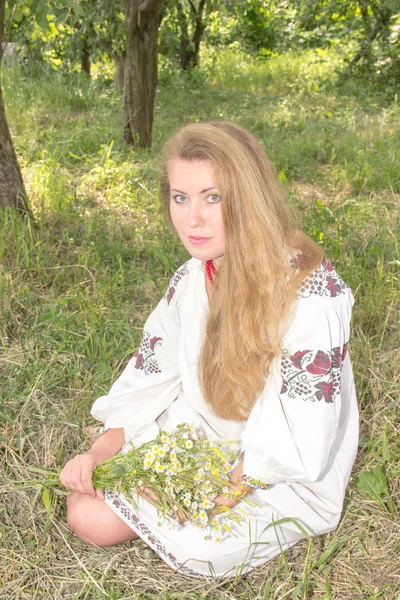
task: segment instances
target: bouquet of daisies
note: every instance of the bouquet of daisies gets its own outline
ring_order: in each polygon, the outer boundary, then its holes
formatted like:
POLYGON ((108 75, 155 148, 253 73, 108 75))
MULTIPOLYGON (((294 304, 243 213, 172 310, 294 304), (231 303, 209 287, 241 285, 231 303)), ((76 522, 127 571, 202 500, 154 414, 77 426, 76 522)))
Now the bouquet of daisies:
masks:
MULTIPOLYGON (((232 511, 226 507, 214 503, 215 498, 221 494, 239 500, 245 497, 245 486, 235 486, 235 491, 231 491, 229 484, 229 475, 236 457, 235 453, 229 450, 229 442, 217 443, 198 437, 192 425, 180 424, 174 432, 160 431, 156 439, 137 448, 133 446, 125 453, 119 453, 94 469, 93 474, 93 486, 97 489, 107 489, 113 492, 122 492, 135 506, 139 495, 155 505, 162 520, 174 525, 178 521, 189 521, 201 528, 207 530, 207 536, 219 541, 224 533, 233 534, 230 522, 235 521, 239 523, 247 513, 242 508, 232 511), (147 494, 148 489, 152 490, 158 501, 151 500, 147 494)), ((44 481, 45 489, 61 487, 57 473, 48 473, 44 481)), ((254 505, 250 500, 246 499, 247 504, 254 505)))

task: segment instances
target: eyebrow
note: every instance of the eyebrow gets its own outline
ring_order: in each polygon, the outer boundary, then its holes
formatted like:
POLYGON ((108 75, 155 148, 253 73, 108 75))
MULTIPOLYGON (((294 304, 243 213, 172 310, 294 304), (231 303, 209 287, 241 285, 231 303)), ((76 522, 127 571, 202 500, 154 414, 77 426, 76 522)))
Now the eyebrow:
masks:
MULTIPOLYGON (((202 194, 214 189, 220 189, 216 186, 211 186, 213 187, 207 188, 205 189, 200 191, 200 194, 202 194)), ((183 194, 185 194, 186 193, 180 190, 175 189, 171 189, 171 191, 176 192, 183 194)))

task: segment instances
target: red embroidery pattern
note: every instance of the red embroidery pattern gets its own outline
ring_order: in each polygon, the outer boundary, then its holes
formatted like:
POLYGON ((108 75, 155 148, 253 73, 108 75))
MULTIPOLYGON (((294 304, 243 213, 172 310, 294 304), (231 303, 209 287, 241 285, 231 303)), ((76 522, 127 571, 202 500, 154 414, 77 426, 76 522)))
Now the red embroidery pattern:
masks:
POLYGON ((144 331, 143 332, 140 345, 138 349, 133 355, 136 359, 135 368, 138 369, 143 370, 146 375, 157 373, 161 373, 157 360, 154 358, 155 354, 155 347, 162 344, 162 337, 152 337, 148 332, 144 331))
POLYGON ((299 351, 288 357, 283 358, 281 364, 282 383, 281 394, 286 394, 291 398, 301 398, 304 400, 319 401, 323 400, 328 403, 332 403, 340 392, 340 379, 343 362, 347 353, 348 344, 346 343, 342 348, 336 347, 326 352, 321 350, 315 351, 307 350, 299 351))
POLYGON ((168 306, 175 294, 177 286, 183 277, 189 273, 188 265, 188 261, 178 269, 170 280, 169 285, 164 297, 168 306))
POLYGON ((297 299, 310 297, 312 295, 335 297, 346 292, 345 291, 350 288, 341 278, 334 269, 329 261, 324 260, 318 268, 301 282, 297 295, 297 299))
POLYGON ((161 557, 172 566, 179 571, 179 574, 185 574, 192 577, 203 578, 200 574, 187 567, 182 565, 172 553, 167 551, 166 547, 152 531, 148 527, 143 521, 141 521, 128 502, 123 494, 115 493, 110 490, 105 490, 105 495, 107 499, 112 501, 113 510, 121 515, 130 522, 133 530, 161 557))

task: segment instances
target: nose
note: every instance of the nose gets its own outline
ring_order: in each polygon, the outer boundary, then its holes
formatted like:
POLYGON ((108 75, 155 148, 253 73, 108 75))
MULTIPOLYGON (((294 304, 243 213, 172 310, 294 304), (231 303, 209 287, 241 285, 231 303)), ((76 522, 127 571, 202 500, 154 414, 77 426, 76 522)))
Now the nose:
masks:
POLYGON ((190 205, 188 215, 188 224, 191 228, 195 228, 200 226, 204 226, 205 223, 203 215, 202 207, 201 203, 197 202, 191 202, 190 205))

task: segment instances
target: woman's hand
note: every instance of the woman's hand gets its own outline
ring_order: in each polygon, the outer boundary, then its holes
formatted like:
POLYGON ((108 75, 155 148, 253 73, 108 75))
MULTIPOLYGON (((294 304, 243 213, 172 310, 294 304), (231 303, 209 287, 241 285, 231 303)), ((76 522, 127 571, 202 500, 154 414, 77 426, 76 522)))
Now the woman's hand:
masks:
MULTIPOLYGON (((145 486, 141 486, 139 489, 141 493, 148 497, 150 502, 154 505, 159 505, 160 503, 159 499, 151 488, 145 486)), ((182 523, 186 521, 187 520, 183 512, 179 511, 178 512, 172 515, 170 517, 180 523, 182 523)))
POLYGON ((252 490, 252 488, 243 484, 241 480, 243 473, 243 461, 241 461, 232 472, 230 476, 230 480, 228 486, 229 491, 227 495, 222 494, 216 497, 214 501, 217 506, 212 512, 212 514, 219 514, 221 511, 218 506, 223 506, 230 509, 237 505, 241 500, 245 496, 252 490))
POLYGON ((104 493, 100 490, 95 490, 93 486, 92 479, 93 469, 103 462, 96 454, 96 453, 89 450, 89 451, 76 456, 67 462, 60 474, 60 480, 63 485, 72 491, 98 498, 104 501, 104 493))
POLYGON ((124 428, 116 428, 107 430, 96 439, 89 451, 78 455, 67 462, 60 474, 60 481, 66 487, 75 492, 92 496, 104 500, 104 495, 102 490, 95 490, 93 486, 92 479, 93 470, 98 466, 117 453, 121 448, 125 441, 124 428))

